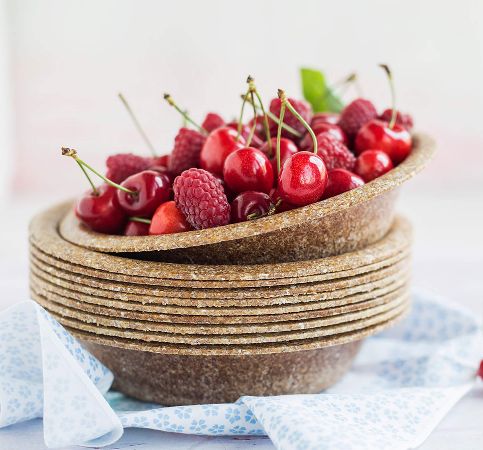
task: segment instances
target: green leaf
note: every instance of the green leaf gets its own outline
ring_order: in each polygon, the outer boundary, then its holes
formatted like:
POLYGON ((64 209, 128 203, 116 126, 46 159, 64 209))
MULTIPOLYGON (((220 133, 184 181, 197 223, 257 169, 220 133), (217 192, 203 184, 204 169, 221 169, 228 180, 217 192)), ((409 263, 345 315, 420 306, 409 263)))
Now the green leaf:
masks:
POLYGON ((304 97, 312 106, 314 112, 339 112, 343 109, 343 104, 340 100, 327 85, 324 74, 318 70, 306 68, 301 68, 300 72, 301 76, 303 93, 304 97))

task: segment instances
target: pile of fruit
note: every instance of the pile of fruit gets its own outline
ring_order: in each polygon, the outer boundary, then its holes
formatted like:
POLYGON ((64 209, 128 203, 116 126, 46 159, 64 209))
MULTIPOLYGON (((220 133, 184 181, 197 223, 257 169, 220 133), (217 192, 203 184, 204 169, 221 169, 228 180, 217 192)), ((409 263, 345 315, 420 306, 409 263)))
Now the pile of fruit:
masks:
MULTIPOLYGON (((167 234, 207 228, 256 219, 311 204, 359 187, 384 174, 403 161, 411 151, 412 143, 410 131, 413 125, 411 117, 396 110, 391 73, 383 64, 391 86, 393 105, 380 115, 371 101, 358 97, 339 112, 315 112, 307 101, 287 97, 281 89, 266 109, 251 77, 247 79, 248 89, 244 96, 239 121, 227 122, 217 113, 208 113, 199 126, 166 93, 165 98, 192 127, 184 126, 178 130, 171 155, 145 157, 129 153, 109 156, 106 161, 107 171, 104 176, 78 157, 76 150, 63 148, 62 153, 73 158, 91 183, 91 189, 78 200, 75 211, 79 220, 94 231, 129 236, 167 234), (253 116, 247 123, 243 121, 246 104, 253 108, 253 116), (90 171, 105 181, 101 186, 95 186, 90 177, 90 171)), ((133 115, 136 126, 142 131, 133 115)))

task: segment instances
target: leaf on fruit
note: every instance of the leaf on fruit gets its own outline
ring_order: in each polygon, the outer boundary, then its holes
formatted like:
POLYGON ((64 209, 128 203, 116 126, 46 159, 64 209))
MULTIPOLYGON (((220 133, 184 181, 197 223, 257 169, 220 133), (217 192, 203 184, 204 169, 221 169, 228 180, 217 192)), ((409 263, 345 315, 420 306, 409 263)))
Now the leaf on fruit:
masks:
POLYGON ((327 85, 324 74, 318 70, 306 68, 301 68, 300 71, 304 98, 311 104, 314 112, 340 112, 344 106, 342 102, 327 85))

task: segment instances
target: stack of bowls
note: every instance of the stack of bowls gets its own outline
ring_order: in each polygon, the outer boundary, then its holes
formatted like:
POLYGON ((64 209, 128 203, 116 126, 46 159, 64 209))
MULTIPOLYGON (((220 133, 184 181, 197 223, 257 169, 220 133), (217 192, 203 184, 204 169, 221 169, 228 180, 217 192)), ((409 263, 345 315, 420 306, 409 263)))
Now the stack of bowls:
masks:
POLYGON ((34 218, 30 226, 31 296, 44 307, 114 373, 116 388, 136 398, 168 405, 234 401, 241 395, 269 395, 318 392, 336 382, 348 369, 363 339, 401 319, 409 309, 409 287, 411 228, 407 221, 393 215, 394 189, 421 168, 432 152, 431 141, 421 137, 411 156, 389 174, 359 189, 308 207, 247 223, 168 236, 131 238, 99 235, 88 231, 72 219, 72 202, 56 206, 34 218), (370 211, 371 221, 360 218, 358 227, 353 222, 364 209, 370 211))

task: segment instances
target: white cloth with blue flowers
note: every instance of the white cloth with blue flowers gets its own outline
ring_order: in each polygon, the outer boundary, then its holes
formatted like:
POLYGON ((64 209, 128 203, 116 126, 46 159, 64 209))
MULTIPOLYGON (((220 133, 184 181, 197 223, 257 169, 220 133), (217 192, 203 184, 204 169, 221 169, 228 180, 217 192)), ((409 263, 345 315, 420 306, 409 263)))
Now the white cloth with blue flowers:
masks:
POLYGON ((87 352, 43 308, 31 301, 17 304, 0 315, 0 428, 43 416, 45 443, 52 448, 70 445, 103 446, 119 440, 125 427, 142 427, 172 432, 207 435, 268 435, 278 449, 328 449, 332 450, 365 449, 407 449, 419 446, 452 406, 473 386, 479 361, 483 355, 483 349, 480 325, 469 311, 427 293, 414 293, 411 315, 397 327, 367 340, 352 369, 339 384, 321 394, 266 397, 241 397, 235 404, 200 405, 173 407, 161 407, 132 400, 109 390, 113 377, 109 370, 87 352))

